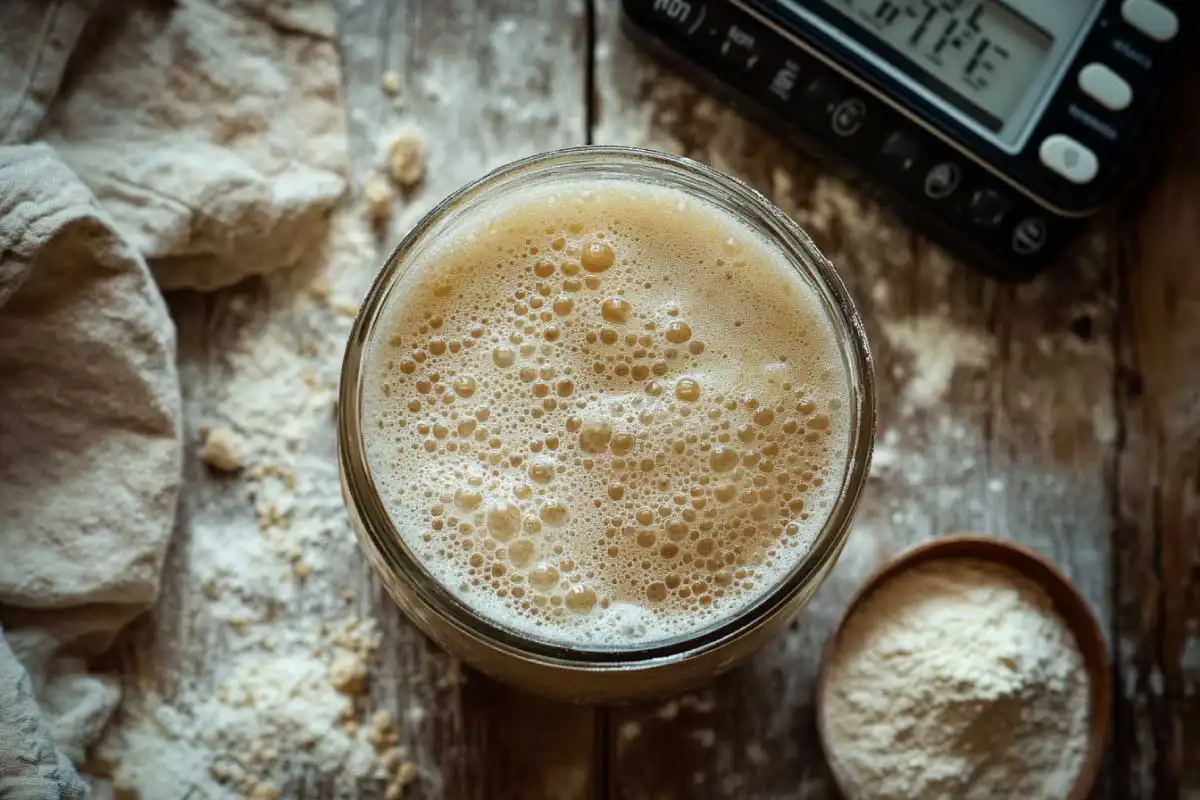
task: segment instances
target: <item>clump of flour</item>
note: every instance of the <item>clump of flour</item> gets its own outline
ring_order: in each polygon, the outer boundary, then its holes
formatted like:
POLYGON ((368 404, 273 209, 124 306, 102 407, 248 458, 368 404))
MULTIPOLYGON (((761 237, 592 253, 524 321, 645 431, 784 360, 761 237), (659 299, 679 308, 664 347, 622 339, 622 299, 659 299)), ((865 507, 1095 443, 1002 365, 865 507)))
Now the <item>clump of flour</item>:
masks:
POLYGON ((821 699, 821 719, 835 772, 859 797, 977 800, 1000 797, 1067 797, 1080 771, 1088 743, 1089 687, 1083 659, 1073 636, 1043 589, 1007 567, 970 559, 944 559, 915 567, 881 585, 851 614, 839 636, 821 699))

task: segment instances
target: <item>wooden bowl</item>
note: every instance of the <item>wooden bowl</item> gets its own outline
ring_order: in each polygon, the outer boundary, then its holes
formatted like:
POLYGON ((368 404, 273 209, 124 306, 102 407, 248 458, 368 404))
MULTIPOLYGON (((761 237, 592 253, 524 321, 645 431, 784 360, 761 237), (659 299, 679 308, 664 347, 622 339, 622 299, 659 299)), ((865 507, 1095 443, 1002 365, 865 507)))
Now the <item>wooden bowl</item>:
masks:
POLYGON ((1090 695, 1088 740, 1084 760, 1068 800, 1086 800, 1098 776, 1107 746, 1111 692, 1108 650, 1099 625, 1084 598, 1065 576, 1045 558, 1015 544, 978 534, 954 534, 929 541, 908 549, 875 570, 855 593, 824 648, 817 682, 815 704, 819 737, 836 782, 843 796, 852 800, 857 800, 859 794, 846 776, 839 774, 824 723, 822 708, 831 662, 836 652, 845 623, 871 592, 906 569, 938 559, 969 558, 1006 565, 1044 588, 1058 612, 1074 636, 1089 677, 1090 695))

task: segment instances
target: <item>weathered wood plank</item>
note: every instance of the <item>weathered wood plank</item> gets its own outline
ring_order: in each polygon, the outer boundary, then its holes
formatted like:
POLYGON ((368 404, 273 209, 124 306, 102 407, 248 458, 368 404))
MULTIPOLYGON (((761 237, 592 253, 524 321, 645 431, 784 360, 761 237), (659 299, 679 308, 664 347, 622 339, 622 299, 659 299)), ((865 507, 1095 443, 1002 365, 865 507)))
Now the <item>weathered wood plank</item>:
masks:
POLYGON ((1117 576, 1119 680, 1125 690, 1116 710, 1116 726, 1130 733, 1116 775, 1118 794, 1133 797, 1192 797, 1200 793, 1200 272, 1197 268, 1200 239, 1200 73, 1192 69, 1175 106, 1183 111, 1158 183, 1146 197, 1134 197, 1124 210, 1119 260, 1122 268, 1121 321, 1118 393, 1123 422, 1118 468, 1117 576))
POLYGON ((821 647, 850 594, 872 566, 909 544, 935 535, 963 530, 990 531, 1022 542, 1049 556, 1078 583, 1105 625, 1109 621, 1109 540, 1114 442, 1112 341, 1114 308, 1101 246, 1094 237, 1051 275, 1025 287, 1006 287, 978 277, 813 162, 799 157, 775 138, 653 65, 619 34, 616 3, 601 3, 597 23, 597 142, 631 143, 680 152, 742 177, 797 217, 839 267, 867 320, 880 378, 880 435, 871 483, 850 544, 830 580, 792 630, 748 665, 721 679, 710 691, 671 702, 619 711, 613 725, 612 796, 620 798, 825 798, 834 794, 815 736, 811 695, 821 647))
MULTIPOLYGON (((690 155, 750 181, 803 223, 838 265, 865 315, 879 367, 881 438, 867 498, 846 553, 831 579, 797 625, 752 662, 697 694, 611 712, 564 706, 524 696, 469 673, 465 682, 444 679, 450 664, 396 610, 360 561, 345 570, 361 614, 378 619, 385 636, 373 673, 371 707, 392 709, 421 777, 406 797, 825 798, 834 794, 814 733, 811 692, 820 649, 848 597, 868 570, 907 544, 954 530, 988 530, 1023 542, 1052 557, 1079 585, 1114 636, 1117 682, 1112 775, 1097 790, 1098 797, 1170 797, 1200 791, 1200 462, 1200 280, 1193 265, 1200 246, 1200 114, 1175 139, 1170 172, 1148 201, 1112 217, 1054 273, 1026 287, 1005 287, 980 279, 841 181, 643 57, 618 33, 616 2, 596 3, 593 126, 584 120, 589 35, 584 3, 516 0, 499 9, 468 2, 341 0, 343 53, 355 175, 363 178, 379 161, 390 134, 408 122, 423 128, 429 142, 428 174, 420 188, 397 205, 380 254, 432 203, 487 169, 531 152, 592 141, 639 144, 690 155), (391 69, 400 77, 396 100, 380 91, 382 75, 391 69), (1121 312, 1111 289, 1122 275, 1121 312)), ((223 635, 205 617, 201 581, 183 574, 193 514, 212 522, 233 500, 193 462, 163 601, 122 652, 131 694, 152 689, 169 696, 180 677, 206 679, 219 672, 223 635)), ((175 302, 188 407, 197 419, 212 413, 226 375, 222 337, 239 334, 227 317, 287 301, 251 285, 212 299, 182 298, 175 302)), ((328 777, 298 773, 283 785, 282 797, 333 795, 328 777)), ((342 285, 364 290, 374 268, 365 264, 342 285)), ((1182 102, 1200 107, 1200 93, 1193 87, 1182 102)))
MULTIPOLYGON (((374 257, 345 244, 335 270, 311 264, 290 276, 252 282, 209 297, 181 296, 174 304, 190 444, 198 427, 218 420, 247 432, 254 455, 303 461, 290 479, 330 516, 328 542, 290 541, 301 564, 315 547, 324 551, 316 573, 293 581, 287 551, 267 552, 262 561, 288 589, 265 591, 251 612, 273 614, 282 640, 305 627, 301 642, 327 646, 311 630, 318 622, 356 616, 376 621, 383 639, 371 666, 369 698, 358 703, 360 719, 379 709, 391 711, 399 743, 418 773, 403 795, 408 798, 577 798, 592 791, 595 715, 591 709, 568 707, 527 698, 468 672, 462 679, 455 663, 425 640, 386 596, 353 546, 339 503, 330 399, 346 331, 347 305, 362 295, 383 255, 418 216, 455 188, 493 167, 533 152, 580 143, 585 139, 586 16, 581 2, 526 0, 481 9, 471 2, 342 2, 341 42, 355 187, 381 164, 386 143, 402 125, 413 124, 425 132, 428 159, 425 181, 395 204, 391 227, 380 236, 374 257), (262 412, 262 398, 236 396, 239 389, 294 385, 294 393, 277 395, 307 410, 309 390, 325 404, 288 445, 272 441, 271 424, 287 424, 262 412), (395 98, 381 90, 385 70, 398 75, 395 98), (317 297, 333 289, 333 307, 323 309, 317 297), (327 273, 321 290, 309 285, 320 271, 327 273)), ((131 718, 165 708, 187 720, 193 710, 173 702, 182 685, 191 697, 216 695, 236 659, 248 652, 271 664, 272 642, 247 643, 234 622, 211 609, 219 585, 207 583, 191 553, 200 537, 210 549, 220 536, 257 538, 271 551, 276 533, 247 499, 248 478, 208 475, 189 444, 188 481, 159 606, 132 632, 120 654, 131 718)), ((305 765, 293 739, 251 743, 286 751, 253 766, 280 798, 345 796, 346 783, 305 765)), ((166 796, 235 796, 231 786, 176 786, 166 796)), ((386 782, 367 778, 352 793, 357 797, 382 797, 386 782)), ((211 757, 202 742, 192 742, 200 768, 206 771, 211 757)), ((240 578, 238 591, 254 592, 252 578, 240 578)), ((237 760, 252 753, 220 753, 237 760)))
MULTIPOLYGON (((372 2, 343 1, 341 41, 355 173, 362 177, 378 164, 391 135, 404 124, 419 127, 427 141, 426 178, 411 197, 402 198, 379 250, 382 256, 424 211, 461 185, 514 158, 585 142, 586 116, 583 88, 586 65, 586 20, 582 1, 514 0, 497 4, 441 0, 372 2), (399 76, 395 101, 380 89, 385 71, 399 76)), ((411 795, 450 798, 578 798, 592 785, 593 711, 527 697, 470 672, 461 686, 447 686, 429 707, 430 715, 412 739, 424 741, 441 776, 437 785, 411 795)), ((386 621, 381 668, 400 681, 414 673, 437 673, 446 663, 378 589, 370 613, 386 621)), ((378 700, 392 699, 384 687, 378 700)))
MULTIPOLYGON (((423 131, 427 144, 426 177, 415 193, 398 201, 389 231, 381 238, 381 257, 422 213, 450 192, 499 165, 536 152, 585 142, 585 17, 582 1, 519 0, 502 4, 403 0, 380 3, 343 0, 341 37, 353 165, 360 179, 380 163, 387 143, 398 127, 413 125, 423 131), (385 71, 399 77, 394 99, 380 89, 385 71)), ((593 782, 594 711, 557 704, 523 695, 465 670, 466 682, 446 684, 430 700, 428 717, 411 735, 411 745, 429 754, 440 780, 413 786, 407 797, 484 798, 574 798, 586 796, 593 782)), ((385 623, 379 671, 400 687, 416 673, 437 683, 448 662, 410 625, 374 582, 370 614, 385 623)), ((394 690, 376 679, 373 701, 402 711, 394 690)))

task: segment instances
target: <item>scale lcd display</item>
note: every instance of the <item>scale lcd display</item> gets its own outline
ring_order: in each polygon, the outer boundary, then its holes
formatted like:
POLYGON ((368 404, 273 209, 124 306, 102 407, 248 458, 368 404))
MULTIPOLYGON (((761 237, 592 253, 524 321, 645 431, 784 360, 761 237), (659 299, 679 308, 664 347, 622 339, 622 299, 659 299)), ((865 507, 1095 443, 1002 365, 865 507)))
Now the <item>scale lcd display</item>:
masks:
MULTIPOLYGON (((925 74, 920 82, 994 132, 1005 129, 1043 69, 1054 48, 1055 36, 996 0, 816 0, 841 14, 866 36, 855 37, 882 55, 885 48, 925 74)), ((1065 0, 1042 0, 1059 4, 1065 0)))

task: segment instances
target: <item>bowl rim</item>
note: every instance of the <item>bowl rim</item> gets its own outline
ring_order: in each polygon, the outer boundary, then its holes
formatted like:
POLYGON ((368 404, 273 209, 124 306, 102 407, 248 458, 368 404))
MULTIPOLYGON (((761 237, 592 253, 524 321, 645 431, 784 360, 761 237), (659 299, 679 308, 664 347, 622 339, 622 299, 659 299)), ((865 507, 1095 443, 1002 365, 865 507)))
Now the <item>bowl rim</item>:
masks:
POLYGON ((1089 712, 1087 750, 1067 800, 1087 800, 1098 778, 1108 746, 1111 706, 1110 650, 1098 620, 1089 603, 1070 579, 1047 557, 1023 545, 988 534, 963 532, 941 535, 906 548, 874 568, 855 590, 822 647, 814 692, 814 708, 816 727, 823 754, 840 794, 850 800, 858 797, 848 777, 839 772, 824 720, 823 707, 832 662, 845 624, 867 598, 887 581, 920 564, 942 559, 976 559, 1008 566, 1045 589, 1060 616, 1071 632, 1080 651, 1089 680, 1089 712))

